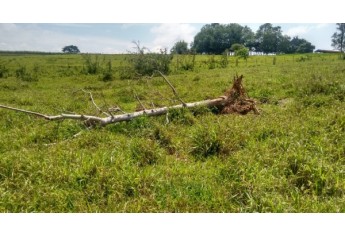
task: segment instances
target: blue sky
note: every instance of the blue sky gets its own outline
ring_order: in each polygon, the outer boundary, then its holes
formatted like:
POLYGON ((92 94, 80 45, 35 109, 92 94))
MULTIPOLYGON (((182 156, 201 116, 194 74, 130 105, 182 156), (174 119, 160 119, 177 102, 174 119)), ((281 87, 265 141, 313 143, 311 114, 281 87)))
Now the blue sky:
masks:
MULTIPOLYGON (((0 23, 0 50, 20 50, 39 51, 60 52, 62 48, 67 45, 77 45, 81 52, 102 53, 124 53, 129 50, 133 50, 133 40, 140 41, 140 44, 148 48, 152 51, 156 51, 162 48, 166 48, 170 49, 178 40, 184 40, 189 43, 192 42, 194 37, 206 23, 157 23, 153 24, 145 23, 89 23, 91 24, 77 23, 72 24, 68 23, 0 23)), ((332 49, 331 44, 331 36, 335 31, 335 23, 273 23, 274 26, 281 25, 283 33, 292 37, 297 36, 304 38, 311 42, 318 49, 332 49)), ((248 25, 255 32, 262 23, 241 23, 241 25, 248 25)))
POLYGON ((160 48, 171 48, 177 40, 183 40, 190 43, 204 24, 217 22, 222 23, 238 23, 249 26, 255 32, 261 24, 268 22, 281 26, 284 34, 304 38, 311 42, 318 49, 331 49, 331 36, 335 31, 335 22, 344 22, 344 0, 328 0, 327 3, 296 0, 283 1, 269 0, 224 1, 220 0, 205 1, 167 0, 162 1, 152 0, 136 0, 124 1, 102 0, 85 0, 81 1, 61 0, 44 1, 40 0, 3 0, 1 4, 0 25, 0 50, 25 50, 59 52, 66 45, 76 45, 82 52, 103 53, 124 53, 133 49, 133 40, 140 41, 141 45, 155 51, 160 48))

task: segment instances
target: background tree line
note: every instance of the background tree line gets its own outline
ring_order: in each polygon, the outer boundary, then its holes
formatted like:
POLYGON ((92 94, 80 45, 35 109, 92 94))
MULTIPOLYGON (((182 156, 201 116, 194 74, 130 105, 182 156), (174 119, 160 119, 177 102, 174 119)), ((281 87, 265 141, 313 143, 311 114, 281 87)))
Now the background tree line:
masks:
POLYGON ((305 53, 312 52, 316 47, 306 40, 298 37, 294 37, 292 38, 283 34, 280 26, 274 26, 270 23, 266 23, 260 26, 255 34, 248 26, 242 26, 236 23, 226 24, 213 23, 211 24, 207 24, 196 34, 189 50, 187 47, 188 45, 185 41, 180 41, 175 44, 171 51, 173 53, 184 54, 190 51, 196 53, 217 54, 221 54, 227 50, 233 51, 232 49, 232 45, 237 44, 242 45, 252 51, 266 54, 271 53, 283 53, 287 54, 294 53, 305 53))

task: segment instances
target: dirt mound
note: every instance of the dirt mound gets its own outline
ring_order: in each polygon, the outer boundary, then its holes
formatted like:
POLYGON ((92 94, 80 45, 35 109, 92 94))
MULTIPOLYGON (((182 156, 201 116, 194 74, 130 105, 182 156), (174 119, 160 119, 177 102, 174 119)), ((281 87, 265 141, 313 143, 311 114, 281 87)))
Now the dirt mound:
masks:
POLYGON ((223 105, 220 109, 220 113, 223 114, 229 114, 236 113, 245 115, 246 114, 251 111, 252 111, 256 114, 260 114, 259 110, 256 107, 256 101, 252 99, 249 98, 242 84, 243 75, 238 76, 237 74, 234 78, 234 80, 233 85, 231 89, 225 92, 225 103, 221 104, 223 105))

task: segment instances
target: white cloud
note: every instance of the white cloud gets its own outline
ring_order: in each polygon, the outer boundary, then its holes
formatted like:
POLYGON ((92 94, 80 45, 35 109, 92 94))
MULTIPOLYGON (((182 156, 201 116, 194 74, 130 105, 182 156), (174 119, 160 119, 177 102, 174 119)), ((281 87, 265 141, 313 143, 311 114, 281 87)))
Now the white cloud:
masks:
POLYGON ((319 29, 327 27, 327 26, 331 24, 325 23, 320 23, 316 25, 315 28, 319 29))
POLYGON ((301 36, 310 33, 311 31, 318 30, 324 28, 330 24, 323 23, 319 23, 321 24, 315 24, 309 25, 311 24, 303 25, 299 25, 288 29, 285 33, 286 34, 289 36, 293 37, 296 36, 301 36))
POLYGON ((306 26, 296 26, 298 27, 294 27, 290 28, 285 32, 287 35, 292 37, 305 34, 311 29, 306 26))
POLYGON ((154 39, 152 44, 150 45, 149 46, 150 50, 155 51, 160 50, 158 49, 166 48, 171 49, 176 42, 182 40, 186 41, 188 43, 192 42, 194 39, 195 34, 197 33, 197 29, 193 26, 190 24, 160 24, 160 25, 152 27, 150 31, 153 35, 154 39))
POLYGON ((81 52, 90 52, 94 53, 98 52, 107 53, 122 53, 133 46, 128 42, 105 37, 95 36, 80 37, 82 36, 63 33, 40 28, 39 25, 33 24, 0 24, 0 50, 20 50, 37 51, 60 52, 63 47, 67 45, 77 45, 81 52))

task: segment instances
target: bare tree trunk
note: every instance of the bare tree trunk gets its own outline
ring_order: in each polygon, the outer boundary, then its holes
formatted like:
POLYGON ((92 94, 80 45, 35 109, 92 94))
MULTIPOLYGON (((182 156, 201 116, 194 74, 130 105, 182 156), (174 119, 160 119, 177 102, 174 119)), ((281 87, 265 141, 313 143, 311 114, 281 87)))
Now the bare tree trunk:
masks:
MULTIPOLYGON (((71 119, 84 121, 86 124, 91 125, 99 124, 103 126, 114 123, 125 121, 129 121, 138 117, 146 115, 149 116, 157 116, 166 114, 171 109, 191 108, 204 106, 211 107, 217 107, 221 114, 237 113, 242 114, 246 114, 252 110, 255 114, 259 114, 255 100, 249 99, 242 84, 243 75, 234 77, 233 87, 224 94, 226 95, 213 99, 194 102, 189 103, 185 103, 179 98, 182 104, 166 107, 150 109, 144 109, 140 111, 118 115, 109 114, 104 112, 102 113, 108 115, 105 117, 101 117, 89 115, 77 114, 71 114, 49 115, 3 105, 0 104, 0 108, 12 110, 29 114, 52 121, 57 120, 71 119)), ((100 108, 95 103, 90 92, 90 96, 94 105, 101 112, 100 108)), ((169 84, 174 91, 176 97, 177 93, 170 83, 169 84)))

